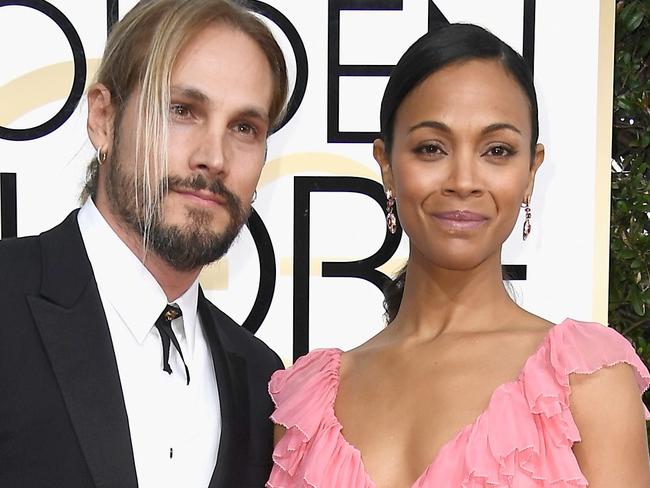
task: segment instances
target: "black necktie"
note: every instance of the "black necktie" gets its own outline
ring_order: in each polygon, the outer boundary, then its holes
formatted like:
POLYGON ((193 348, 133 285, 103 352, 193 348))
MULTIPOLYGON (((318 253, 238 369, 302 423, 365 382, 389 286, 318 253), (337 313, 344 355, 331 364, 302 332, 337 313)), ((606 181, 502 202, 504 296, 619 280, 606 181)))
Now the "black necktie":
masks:
POLYGON ((173 372, 169 364, 170 344, 171 342, 178 352, 184 364, 186 373, 187 383, 189 386, 190 378, 189 370, 185 361, 178 341, 172 329, 171 322, 182 315, 181 309, 168 305, 167 305, 162 313, 156 321, 155 325, 160 334, 162 344, 163 360, 163 370, 170 374, 173 372))

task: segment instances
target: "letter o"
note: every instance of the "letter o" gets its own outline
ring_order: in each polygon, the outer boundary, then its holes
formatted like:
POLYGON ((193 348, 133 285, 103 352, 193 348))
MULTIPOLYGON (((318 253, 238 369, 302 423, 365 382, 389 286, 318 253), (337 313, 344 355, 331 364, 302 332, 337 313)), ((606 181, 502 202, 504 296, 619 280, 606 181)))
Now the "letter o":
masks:
POLYGON ((34 9, 44 14, 56 23, 66 36, 72 50, 74 63, 74 77, 71 90, 63 106, 54 116, 44 123, 34 127, 25 129, 14 129, 0 126, 0 139, 16 141, 24 141, 37 139, 54 131, 64 124, 72 114, 83 95, 87 72, 85 54, 81 40, 75 28, 66 16, 54 6, 45 0, 0 0, 0 7, 9 6, 22 6, 34 9))
POLYGON ((291 118, 295 115, 305 95, 308 78, 308 60, 304 44, 299 34, 287 17, 278 10, 262 1, 256 0, 250 0, 246 3, 250 9, 274 22, 283 32, 287 37, 292 47, 296 61, 296 77, 295 86, 288 103, 286 114, 277 128, 276 132, 286 125, 291 118))

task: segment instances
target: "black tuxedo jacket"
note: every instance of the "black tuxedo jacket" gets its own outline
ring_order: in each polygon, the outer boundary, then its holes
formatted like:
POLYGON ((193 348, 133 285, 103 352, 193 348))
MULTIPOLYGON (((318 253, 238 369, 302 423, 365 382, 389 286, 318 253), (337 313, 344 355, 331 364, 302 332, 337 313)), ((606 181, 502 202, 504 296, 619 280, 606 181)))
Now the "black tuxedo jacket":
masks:
MULTIPOLYGON (((79 230, 75 211, 59 226, 38 236, 0 241, 0 488, 134 488, 138 486, 124 401, 110 334, 94 277, 79 230)), ((215 367, 221 407, 222 431, 217 463, 209 487, 214 488, 263 487, 271 468, 272 426, 269 417, 273 409, 266 386, 272 372, 282 366, 280 360, 269 348, 215 307, 200 293, 198 306, 215 367)))

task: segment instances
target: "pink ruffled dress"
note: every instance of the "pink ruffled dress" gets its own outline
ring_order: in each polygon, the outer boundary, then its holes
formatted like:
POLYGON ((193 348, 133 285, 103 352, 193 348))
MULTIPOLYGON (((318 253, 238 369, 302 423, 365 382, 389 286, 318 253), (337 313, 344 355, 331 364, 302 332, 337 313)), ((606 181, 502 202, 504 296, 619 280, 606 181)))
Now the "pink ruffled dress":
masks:
MULTIPOLYGON (((588 486, 572 451, 572 445, 581 439, 569 408, 569 374, 590 374, 604 367, 626 362, 633 367, 640 392, 650 385, 650 374, 628 341, 614 330, 601 325, 568 319, 551 329, 536 352, 527 360, 516 380, 502 384, 493 392, 487 408, 469 425, 464 428, 442 447, 435 459, 415 482, 413 488, 431 487, 440 488, 564 488, 588 486)), ((374 484, 365 471, 360 452, 346 441, 341 432, 342 427, 334 414, 334 404, 338 386, 341 351, 337 349, 318 349, 301 358, 289 369, 276 372, 271 378, 269 390, 276 407, 271 419, 287 428, 286 434, 276 446, 273 455, 274 466, 266 486, 270 488, 375 488, 374 484)))

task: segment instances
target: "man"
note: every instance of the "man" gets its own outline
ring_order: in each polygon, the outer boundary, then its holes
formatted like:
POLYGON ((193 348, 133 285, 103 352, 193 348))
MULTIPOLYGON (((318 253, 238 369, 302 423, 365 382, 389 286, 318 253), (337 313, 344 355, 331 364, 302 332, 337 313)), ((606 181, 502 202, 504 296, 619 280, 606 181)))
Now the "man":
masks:
POLYGON ((96 82, 88 91, 88 133, 98 153, 89 166, 82 207, 57 227, 38 236, 0 242, 0 488, 148 487, 219 488, 263 487, 270 470, 272 445, 271 404, 266 388, 270 376, 281 364, 275 353, 207 301, 197 284, 201 268, 224 254, 246 220, 264 161, 267 135, 279 121, 287 92, 286 66, 280 49, 267 28, 253 15, 227 0, 142 0, 111 32, 96 82))

